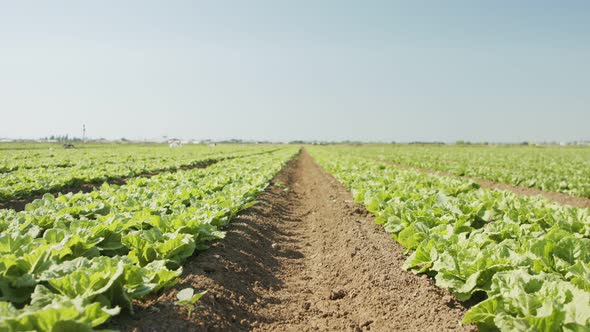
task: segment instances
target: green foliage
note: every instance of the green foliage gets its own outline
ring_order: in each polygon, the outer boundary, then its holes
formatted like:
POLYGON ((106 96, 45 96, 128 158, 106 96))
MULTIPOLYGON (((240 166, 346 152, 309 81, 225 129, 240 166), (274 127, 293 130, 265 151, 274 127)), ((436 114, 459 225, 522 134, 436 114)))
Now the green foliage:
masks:
POLYGON ((464 318, 463 323, 477 323, 482 330, 497 328, 507 331, 545 331, 549 332, 562 330, 567 331, 578 331, 587 330, 590 323, 590 312, 588 308, 590 301, 590 293, 583 291, 553 274, 530 275, 526 270, 513 270, 505 272, 497 273, 494 277, 487 299, 470 309, 464 318))
POLYGON ((271 146, 261 147, 227 146, 210 147, 199 145, 186 146, 181 149, 171 149, 166 146, 156 146, 146 147, 131 145, 126 146, 108 145, 97 148, 90 148, 66 150, 61 149, 57 150, 11 150, 3 151, 0 155, 0 202, 29 197, 87 183, 99 184, 109 180, 131 177, 156 171, 172 171, 211 160, 218 160, 230 157, 241 156, 271 151, 276 148, 271 146))
POLYGON ((356 156, 360 156, 373 160, 377 159, 420 168, 447 172, 456 175, 465 176, 489 180, 521 186, 532 187, 547 191, 560 192, 576 196, 590 197, 590 147, 546 147, 522 146, 500 146, 470 145, 465 142, 457 142, 458 145, 451 146, 389 145, 373 145, 357 147, 343 147, 339 149, 356 156))
POLYGON ((206 291, 194 294, 194 289, 190 288, 185 288, 177 293, 177 298, 176 305, 182 306, 187 308, 188 312, 188 317, 190 317, 194 308, 195 303, 206 293, 206 291))

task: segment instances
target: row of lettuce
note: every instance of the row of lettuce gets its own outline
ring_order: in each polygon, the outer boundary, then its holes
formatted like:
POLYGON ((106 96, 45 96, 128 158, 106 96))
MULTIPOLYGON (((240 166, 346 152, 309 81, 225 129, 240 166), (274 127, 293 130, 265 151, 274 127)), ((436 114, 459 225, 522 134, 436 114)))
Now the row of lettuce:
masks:
POLYGON ((30 150, 2 151, 2 158, 5 171, 0 173, 0 202, 4 202, 61 190, 65 188, 79 186, 83 184, 98 184, 115 179, 133 177, 139 175, 158 171, 175 170, 200 164, 209 161, 235 156, 272 151, 274 147, 219 146, 213 147, 196 145, 172 149, 164 146, 150 147, 127 146, 121 147, 112 145, 112 149, 101 148, 72 150, 42 151, 30 150))
POLYGON ((205 249, 209 241, 224 237, 223 228, 237 212, 252 205, 256 196, 266 187, 270 180, 296 152, 292 147, 269 153, 221 161, 207 168, 162 173, 150 178, 136 178, 121 186, 104 184, 100 189, 87 193, 68 194, 55 197, 49 194, 27 205, 25 211, 0 210, 0 331, 88 331, 121 312, 132 312, 131 301, 175 284, 182 271, 182 262, 197 250, 205 249))
POLYGON ((447 172, 454 175, 465 176, 484 179, 521 186, 532 187, 547 191, 560 192, 575 196, 590 197, 590 147, 542 147, 520 146, 469 146, 465 145, 443 146, 395 145, 374 145, 360 147, 354 150, 356 154, 361 155, 374 159, 379 159, 410 166, 447 172))
POLYGON ((317 162, 352 191, 356 202, 364 204, 376 217, 376 222, 383 225, 393 238, 405 247, 408 256, 404 267, 417 273, 424 273, 434 277, 438 286, 450 290, 459 300, 476 302, 463 319, 463 323, 476 323, 483 330, 522 331, 589 331, 590 325, 590 210, 561 206, 539 197, 523 197, 504 191, 482 189, 475 183, 462 179, 436 176, 398 168, 355 156, 354 148, 309 148, 312 155, 317 162))
POLYGON ((44 168, 63 168, 80 166, 84 168, 109 164, 118 164, 125 161, 129 162, 148 161, 155 162, 173 160, 191 159, 197 155, 218 152, 232 152, 252 148, 255 146, 239 145, 223 145, 211 146, 200 144, 185 145, 179 148, 171 148, 167 145, 161 144, 117 144, 113 143, 95 144, 77 144, 73 149, 65 149, 57 144, 40 143, 11 145, 3 142, 0 146, 0 173, 8 173, 27 169, 44 168))

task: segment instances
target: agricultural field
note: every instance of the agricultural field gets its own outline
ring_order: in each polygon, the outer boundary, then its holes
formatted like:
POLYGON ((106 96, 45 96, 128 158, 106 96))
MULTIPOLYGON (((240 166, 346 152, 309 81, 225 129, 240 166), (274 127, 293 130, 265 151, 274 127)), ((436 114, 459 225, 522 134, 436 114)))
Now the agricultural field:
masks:
POLYGON ((537 188, 545 191, 565 193, 570 195, 590 198, 590 150, 586 147, 509 146, 463 145, 454 146, 392 145, 382 146, 363 147, 352 151, 357 155, 388 161, 399 164, 421 168, 446 172, 452 175, 471 177, 489 180, 521 186, 537 188))
POLYGON ((590 323, 590 148, 575 147, 364 145, 297 146, 293 145, 190 145, 174 148, 162 145, 108 144, 82 145, 69 149, 43 144, 0 146, 0 331, 90 331, 94 330, 149 331, 251 330, 258 331, 392 331, 401 330, 452 331, 589 331, 590 323))
MULTIPOLYGON (((582 330, 590 327, 590 215, 588 210, 562 206, 541 197, 523 197, 507 191, 481 189, 477 183, 466 179, 443 177, 378 163, 356 155, 354 148, 312 149, 312 154, 323 168, 333 174, 352 191, 355 201, 362 204, 376 216, 375 222, 382 225, 393 238, 403 246, 408 257, 403 268, 434 277, 437 286, 449 290, 460 302, 474 299, 478 302, 467 311, 462 323, 476 323, 485 330, 582 330)), ((543 157, 533 158, 534 150, 524 151, 515 148, 515 156, 527 155, 536 163, 543 157)), ((588 178, 571 179, 573 188, 587 185, 588 178)), ((586 167, 575 171, 581 174, 587 173, 590 168, 580 157, 580 165, 586 167)), ((415 155, 428 152, 420 148, 415 148, 415 155)), ((576 173, 562 168, 558 169, 564 174, 576 173)), ((467 155, 471 148, 467 148, 458 155, 467 155)), ((448 157, 453 158, 457 150, 451 150, 448 157)), ((504 158, 508 150, 504 150, 499 158, 504 158)), ((531 165, 525 169, 533 169, 538 165, 531 165)), ((417 162, 422 167, 430 164, 417 162)), ((510 168, 502 170, 506 175, 510 168)))
POLYGON ((199 165, 215 160, 252 152, 238 147, 227 147, 223 146, 212 149, 206 146, 192 146, 188 149, 177 151, 172 150, 165 146, 155 147, 136 147, 120 146, 113 150, 97 144, 94 148, 67 150, 51 147, 43 150, 35 149, 29 153, 25 153, 20 149, 5 149, 0 157, 0 204, 12 200, 26 198, 50 192, 54 192, 84 184, 99 184, 105 181, 130 177, 167 170, 175 170, 199 165))

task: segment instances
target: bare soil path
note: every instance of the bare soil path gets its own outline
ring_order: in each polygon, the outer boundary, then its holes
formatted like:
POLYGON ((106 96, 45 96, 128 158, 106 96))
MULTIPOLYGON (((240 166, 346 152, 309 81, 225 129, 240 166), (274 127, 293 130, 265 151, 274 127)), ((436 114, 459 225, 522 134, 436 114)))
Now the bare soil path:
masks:
POLYGON ((531 196, 542 196, 557 203, 574 207, 586 208, 590 208, 590 198, 573 196, 564 193, 545 191, 537 188, 531 187, 518 186, 510 184, 492 181, 474 177, 462 176, 447 172, 421 168, 387 161, 379 161, 386 164, 393 165, 405 169, 412 169, 422 173, 425 173, 443 176, 468 179, 478 184, 483 188, 505 190, 513 192, 518 195, 531 196))
POLYGON ((393 241, 361 206, 353 204, 351 194, 331 176, 319 168, 304 150, 280 172, 266 191, 259 196, 260 203, 242 213, 231 222, 225 239, 215 242, 211 248, 192 257, 186 264, 180 285, 158 297, 136 304, 137 309, 135 315, 122 315, 108 326, 134 332, 163 331, 389 331, 476 331, 474 326, 459 326, 465 309, 447 293, 435 287, 430 279, 414 275, 402 269, 404 258, 401 247, 393 241), (187 310, 174 305, 176 291, 186 287, 208 291, 191 317, 187 318, 187 310))

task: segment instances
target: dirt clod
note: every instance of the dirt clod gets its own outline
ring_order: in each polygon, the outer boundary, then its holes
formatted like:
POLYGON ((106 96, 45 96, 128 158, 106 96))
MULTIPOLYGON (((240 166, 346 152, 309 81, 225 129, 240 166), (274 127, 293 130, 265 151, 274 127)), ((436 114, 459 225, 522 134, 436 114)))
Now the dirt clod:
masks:
POLYGON ((347 291, 343 289, 338 289, 340 290, 332 290, 329 296, 329 299, 332 300, 338 300, 343 298, 346 297, 347 293, 347 291))
POLYGON ((360 325, 361 328, 366 327, 367 327, 373 323, 373 320, 368 320, 363 323, 361 324, 360 325))

